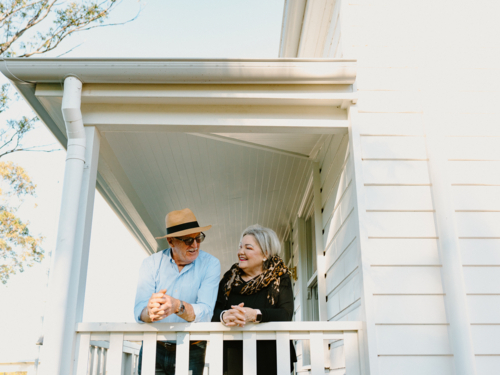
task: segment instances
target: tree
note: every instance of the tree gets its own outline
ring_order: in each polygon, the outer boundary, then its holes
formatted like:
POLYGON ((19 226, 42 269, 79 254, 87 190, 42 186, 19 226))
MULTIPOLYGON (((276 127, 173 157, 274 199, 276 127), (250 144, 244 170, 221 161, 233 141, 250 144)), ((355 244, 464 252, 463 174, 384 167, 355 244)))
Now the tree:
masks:
MULTIPOLYGON (((0 41, 0 57, 25 57, 36 56, 53 50, 58 47, 63 40, 75 33, 98 27, 117 25, 118 24, 104 24, 104 21, 118 4, 117 0, 83 0, 76 2, 61 0, 0 0, 0 41)), ((32 235, 29 230, 29 222, 22 220, 15 214, 27 195, 35 195, 36 186, 31 180, 23 168, 9 161, 0 160, 0 281, 5 284, 10 276, 23 271, 26 266, 31 266, 36 262, 41 262, 45 253, 41 246, 43 237, 32 235)), ((0 124, 0 159, 12 153, 24 151, 39 151, 50 152, 54 149, 46 149, 47 145, 27 146, 23 143, 26 134, 38 124, 37 116, 23 116, 20 118, 6 121, 0 124)), ((9 84, 5 84, 0 87, 0 114, 7 110, 12 99, 17 99, 9 84)))

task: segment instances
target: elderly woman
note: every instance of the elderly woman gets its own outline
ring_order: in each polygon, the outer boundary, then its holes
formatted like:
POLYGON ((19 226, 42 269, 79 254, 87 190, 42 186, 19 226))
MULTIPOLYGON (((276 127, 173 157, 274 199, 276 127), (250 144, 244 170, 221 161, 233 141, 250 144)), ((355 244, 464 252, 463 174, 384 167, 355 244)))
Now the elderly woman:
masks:
MULTIPOLYGON (((252 225, 242 233, 237 254, 239 260, 225 274, 219 285, 218 295, 212 321, 220 321, 225 325, 231 327, 275 321, 291 321, 294 309, 292 286, 288 269, 278 255, 280 251, 280 245, 277 235, 273 230, 257 225, 252 225)), ((257 375, 277 374, 276 348, 276 341, 257 341, 257 375)), ((243 346, 241 341, 224 341, 224 371, 231 375, 242 374, 242 364, 243 346)), ((291 358, 290 367, 293 371, 293 363, 297 360, 292 342, 290 342, 291 358)))

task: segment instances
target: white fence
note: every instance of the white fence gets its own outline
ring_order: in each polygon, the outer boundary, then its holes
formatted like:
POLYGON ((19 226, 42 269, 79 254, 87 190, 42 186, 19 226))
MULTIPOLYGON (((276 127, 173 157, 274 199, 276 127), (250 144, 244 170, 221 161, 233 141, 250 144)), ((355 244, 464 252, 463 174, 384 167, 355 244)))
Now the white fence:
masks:
POLYGON ((76 375, 136 375, 138 345, 130 342, 143 342, 142 375, 154 375, 157 343, 158 340, 173 340, 177 342, 176 359, 176 375, 188 375, 190 341, 204 340, 208 342, 206 358, 209 375, 223 375, 223 340, 243 340, 243 367, 244 375, 256 375, 256 348, 257 340, 276 340, 278 375, 290 375, 290 351, 278 348, 289 348, 289 340, 309 340, 311 363, 310 374, 315 375, 323 375, 329 366, 328 356, 325 352, 326 343, 338 340, 344 340, 345 370, 347 375, 361 375, 360 356, 358 333, 361 328, 361 322, 270 322, 272 323, 253 324, 242 328, 238 327, 230 328, 218 323, 182 323, 170 324, 166 323, 146 324, 111 323, 81 323, 77 325, 78 347, 77 352, 76 375), (132 362, 125 359, 128 354, 132 355, 132 362))

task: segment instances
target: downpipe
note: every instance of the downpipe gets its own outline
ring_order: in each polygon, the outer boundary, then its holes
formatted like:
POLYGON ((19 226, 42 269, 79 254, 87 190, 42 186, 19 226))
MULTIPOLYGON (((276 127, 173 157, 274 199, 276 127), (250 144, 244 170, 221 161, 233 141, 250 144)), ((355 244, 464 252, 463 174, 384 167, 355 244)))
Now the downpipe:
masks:
POLYGON ((43 375, 67 375, 71 373, 77 297, 76 292, 78 279, 77 275, 72 275, 73 263, 76 261, 74 247, 77 227, 78 213, 85 162, 86 138, 81 111, 81 104, 82 82, 74 77, 67 77, 64 82, 64 90, 62 102, 62 111, 68 140, 61 205, 56 246, 50 275, 48 304, 44 332, 44 354, 40 368, 43 375))

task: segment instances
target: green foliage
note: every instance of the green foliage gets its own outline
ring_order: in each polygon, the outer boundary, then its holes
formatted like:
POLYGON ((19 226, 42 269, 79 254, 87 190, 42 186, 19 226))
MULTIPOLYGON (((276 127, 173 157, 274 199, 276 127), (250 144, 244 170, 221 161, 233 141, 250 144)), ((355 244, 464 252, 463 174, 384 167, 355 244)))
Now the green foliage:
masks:
POLYGON ((33 183, 22 167, 16 165, 12 162, 0 162, 0 177, 2 182, 0 192, 1 199, 0 204, 0 281, 5 284, 10 276, 18 272, 23 272, 26 266, 31 266, 36 262, 40 262, 43 258, 44 251, 41 247, 43 237, 38 237, 31 235, 28 226, 30 222, 24 222, 15 214, 18 208, 11 203, 15 201, 22 203, 23 199, 26 195, 34 195, 36 186, 33 183))
MULTIPOLYGON (((62 0, 0 0, 0 57, 30 57, 51 51, 58 47, 62 41, 74 33, 104 26, 112 26, 103 22, 118 3, 116 0, 81 0, 77 2, 62 0)), ((44 252, 41 246, 43 237, 36 237, 31 235, 28 228, 29 222, 24 222, 16 216, 17 209, 27 195, 34 195, 36 187, 23 169, 11 162, 0 162, 0 281, 5 284, 11 275, 24 270, 24 268, 42 260, 44 252)), ((55 150, 46 150, 47 145, 29 146, 22 145, 25 136, 38 122, 37 116, 23 116, 19 119, 6 121, 0 124, 0 158, 18 151, 39 151, 50 152, 55 150)), ((10 100, 15 96, 8 83, 0 86, 0 114, 8 109, 10 100)))
POLYGON ((103 21, 108 17, 110 12, 117 4, 117 0, 104 0, 99 2, 94 0, 82 0, 78 2, 59 0, 0 0, 0 34, 3 34, 0 40, 4 41, 0 46, 0 54, 9 57, 27 57, 53 50, 66 38, 76 32, 88 30, 95 27, 103 26, 103 21), (50 27, 44 26, 52 21, 50 27), (41 28, 39 24, 46 21, 41 28))

